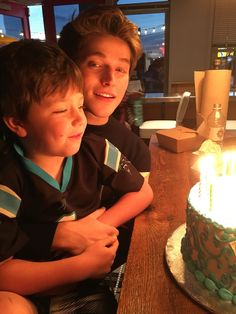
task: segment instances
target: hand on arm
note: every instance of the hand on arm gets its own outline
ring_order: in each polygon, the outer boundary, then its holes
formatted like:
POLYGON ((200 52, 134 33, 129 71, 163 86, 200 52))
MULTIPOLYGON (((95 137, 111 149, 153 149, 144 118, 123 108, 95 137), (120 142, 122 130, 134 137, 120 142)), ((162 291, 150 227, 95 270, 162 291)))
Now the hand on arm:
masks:
POLYGON ((87 247, 96 241, 107 237, 108 236, 118 236, 118 231, 117 229, 102 222, 101 222, 96 218, 100 217, 104 213, 105 209, 99 209, 84 218, 75 221, 63 222, 59 223, 56 230, 53 241, 52 246, 53 250, 64 250, 69 252, 74 255, 79 254, 84 251, 87 247))
POLYGON ((112 226, 117 227, 138 215, 141 212, 152 202, 153 197, 153 193, 151 188, 146 179, 144 182, 141 188, 138 192, 130 192, 124 195, 111 207, 102 214, 98 219, 99 221, 112 226))
POLYGON ((88 278, 98 278, 103 276, 110 271, 118 246, 117 237, 111 236, 98 241, 90 246, 80 255, 67 258, 56 261, 46 262, 36 262, 14 259, 9 259, 0 264, 0 290, 11 291, 23 295, 32 294, 42 292, 65 285, 78 282, 88 278))

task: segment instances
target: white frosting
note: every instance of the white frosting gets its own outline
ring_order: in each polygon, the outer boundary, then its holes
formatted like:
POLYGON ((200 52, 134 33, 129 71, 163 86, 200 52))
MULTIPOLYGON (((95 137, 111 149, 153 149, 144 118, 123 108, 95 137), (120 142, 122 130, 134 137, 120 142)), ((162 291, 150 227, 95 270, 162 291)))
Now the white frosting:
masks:
POLYGON ((206 184, 198 183, 192 187, 189 196, 189 202, 194 208, 198 212, 205 217, 210 219, 225 228, 236 228, 236 176, 223 176, 221 177, 215 177, 212 181, 211 179, 211 184, 206 184))

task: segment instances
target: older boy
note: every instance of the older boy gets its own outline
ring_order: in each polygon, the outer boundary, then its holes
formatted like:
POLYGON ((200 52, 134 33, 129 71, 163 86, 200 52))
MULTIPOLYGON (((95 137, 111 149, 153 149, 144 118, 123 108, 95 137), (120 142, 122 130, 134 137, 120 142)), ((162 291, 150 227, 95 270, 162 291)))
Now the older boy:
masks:
POLYGON ((86 133, 93 133, 105 137, 119 149, 145 177, 150 171, 150 155, 147 147, 141 139, 111 116, 114 111, 121 102, 124 96, 128 86, 130 74, 135 68, 138 60, 142 54, 142 48, 137 26, 130 21, 117 6, 102 6, 83 11, 71 22, 64 26, 58 42, 59 46, 74 60, 81 70, 84 80, 84 100, 87 108, 86 113, 88 124, 86 129, 86 133))
POLYGON ((78 313, 115 313, 115 304, 105 292, 98 289, 96 282, 77 284, 87 278, 97 278, 108 272, 115 257, 118 242, 111 236, 99 241, 94 240, 92 245, 82 239, 84 253, 67 258, 69 252, 54 250, 46 258, 37 246, 33 252, 26 245, 31 234, 28 230, 30 224, 41 226, 41 235, 50 222, 62 224, 66 221, 75 221, 88 215, 100 206, 100 194, 102 185, 110 185, 121 196, 117 202, 99 216, 99 222, 108 225, 110 234, 117 235, 116 227, 132 218, 149 205, 152 199, 152 192, 149 186, 125 157, 109 142, 93 135, 85 136, 81 144, 86 125, 86 120, 83 110, 83 91, 80 73, 75 64, 67 58, 60 49, 48 44, 32 40, 25 40, 8 45, 0 49, 0 125, 6 141, 1 150, 0 193, 0 289, 26 296, 34 295, 30 298, 38 308, 39 313, 43 312, 51 294, 55 295, 55 288, 67 287, 67 291, 72 291, 71 284, 78 286, 70 297, 77 300, 73 310, 78 310, 78 313), (91 310, 91 303, 97 307, 97 311, 91 310), (42 303, 39 294, 46 294, 42 303), (100 298, 90 298, 99 293, 100 298))
MULTIPOLYGON (((140 172, 143 176, 147 178, 150 171, 150 157, 147 145, 140 138, 111 116, 114 111, 121 102, 126 92, 129 81, 130 74, 134 69, 142 53, 141 43, 137 28, 121 11, 120 9, 114 6, 102 6, 83 11, 71 22, 63 27, 58 44, 78 65, 82 73, 84 80, 84 96, 86 108, 86 115, 88 123, 86 130, 86 134, 95 134, 106 138, 118 148, 132 163, 140 172)), ((119 238, 120 245, 118 250, 118 254, 115 265, 118 265, 125 261, 127 255, 132 229, 132 220, 128 225, 119 229, 120 233, 119 238)), ((109 187, 105 187, 102 196, 102 205, 109 206, 117 200, 117 195, 109 187)), ((54 240, 57 241, 57 234, 54 240)), ((61 231, 63 235, 62 227, 61 231)))

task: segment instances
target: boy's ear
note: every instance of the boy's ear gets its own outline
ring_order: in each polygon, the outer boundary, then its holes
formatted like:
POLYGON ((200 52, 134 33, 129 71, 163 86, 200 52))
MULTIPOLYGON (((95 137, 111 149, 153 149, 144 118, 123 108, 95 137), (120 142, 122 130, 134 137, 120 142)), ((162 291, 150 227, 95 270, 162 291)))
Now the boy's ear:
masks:
POLYGON ((27 133, 27 132, 22 123, 17 119, 13 117, 4 117, 3 119, 8 128, 19 137, 26 137, 27 133))

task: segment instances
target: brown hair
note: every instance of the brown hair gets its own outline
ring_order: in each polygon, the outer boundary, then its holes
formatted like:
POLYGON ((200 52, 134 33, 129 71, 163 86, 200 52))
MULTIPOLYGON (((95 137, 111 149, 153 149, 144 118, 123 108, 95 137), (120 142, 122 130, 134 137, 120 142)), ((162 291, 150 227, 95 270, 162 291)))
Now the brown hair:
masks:
POLYGON ((6 127, 2 117, 9 116, 14 117, 23 121, 27 117, 28 111, 32 103, 40 103, 44 98, 56 92, 60 92, 62 96, 67 92, 68 88, 73 87, 79 91, 83 91, 82 76, 77 66, 57 45, 45 43, 38 40, 29 40, 25 39, 0 48, 0 127, 6 131, 6 127))
POLYGON ((131 52, 131 71, 135 68, 138 60, 142 54, 142 48, 137 26, 126 17, 118 7, 114 6, 98 7, 100 6, 83 11, 72 21, 64 26, 61 32, 58 45, 78 64, 83 56, 82 54, 86 47, 86 42, 89 35, 94 34, 98 34, 102 35, 107 34, 118 37, 127 43, 131 52))

